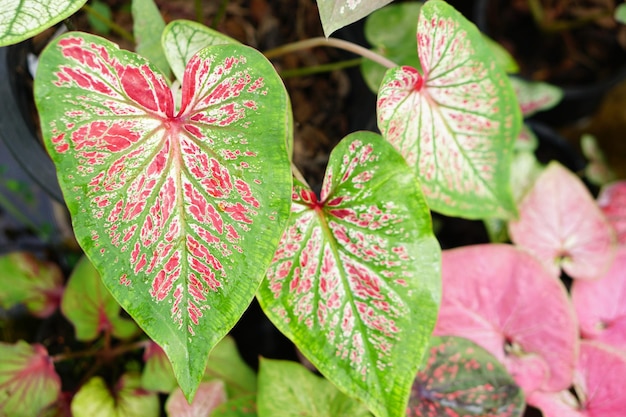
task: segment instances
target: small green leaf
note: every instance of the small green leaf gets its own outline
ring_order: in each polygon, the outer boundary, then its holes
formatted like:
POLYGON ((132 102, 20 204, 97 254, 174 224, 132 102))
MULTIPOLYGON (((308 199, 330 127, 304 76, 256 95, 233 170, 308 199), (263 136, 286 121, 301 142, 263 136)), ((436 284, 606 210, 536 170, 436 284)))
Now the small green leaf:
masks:
POLYGON ((87 0, 60 0, 52 2, 45 0, 0 0, 0 46, 4 46, 18 43, 35 35, 50 27, 73 14, 77 11, 85 4, 87 0))
POLYGON ((218 406, 226 402, 227 394, 223 382, 218 380, 208 382, 202 382, 198 388, 197 394, 192 402, 188 403, 183 393, 180 389, 176 389, 168 398, 165 405, 168 417, 205 417, 210 416, 213 410, 218 406))
POLYGON ((378 416, 401 416, 404 412, 411 385, 435 322, 440 292, 440 250, 432 231, 430 215, 419 186, 401 156, 380 136, 370 132, 358 132, 345 137, 331 154, 320 197, 297 180, 293 189, 292 217, 257 296, 264 311, 270 319, 328 379, 349 395, 361 399, 378 416))
POLYGON ((48 317, 55 311, 59 304, 63 291, 63 275, 56 264, 40 261, 31 254, 23 252, 15 252, 0 256, 0 275, 3 283, 0 287, 0 307, 8 309, 17 304, 24 304, 31 313, 39 317, 48 317))
POLYGON ((620 3, 616 8, 614 13, 614 17, 619 23, 626 24, 626 3, 620 3))
POLYGON ((239 42, 232 38, 197 22, 186 20, 176 20, 171 22, 165 27, 161 41, 164 52, 168 62, 176 78, 181 82, 183 81, 183 75, 187 64, 193 56, 200 50, 208 46, 227 44, 239 44, 239 42))
MULTIPOLYGON (((92 29, 97 33, 105 35, 110 33, 111 29, 109 25, 96 18, 91 14, 87 14, 87 18, 92 29)), ((110 7, 108 4, 98 0, 92 0, 90 5, 93 10, 98 14, 109 20, 113 19, 112 18, 112 12, 110 7)))
POLYGON ((111 332, 114 336, 122 339, 127 338, 137 333, 138 329, 134 322, 120 317, 120 306, 101 281, 100 276, 96 270, 86 257, 83 257, 76 266, 67 284, 61 306, 63 312, 67 319, 74 325, 77 340, 86 341, 94 340, 102 332, 111 332))
POLYGON ((491 51, 492 54, 495 61, 506 73, 510 74, 514 74, 519 72, 519 67, 517 63, 513 57, 505 48, 495 41, 482 33, 485 42, 491 51))
POLYGON ((22 340, 13 345, 0 342, 0 416, 15 417, 29 417, 39 415, 42 410, 56 401, 60 393, 61 383, 59 376, 55 372, 54 366, 45 348, 38 344, 30 345, 22 340))
POLYGON ((521 416, 525 408, 523 391, 518 387, 503 365, 492 355, 481 347, 466 339, 455 337, 432 337, 428 353, 424 359, 423 365, 414 382, 406 416, 411 417, 461 416, 466 417, 514 417, 521 416))
POLYGON ((178 387, 171 365, 164 351, 155 343, 149 343, 144 352, 143 358, 145 365, 141 377, 141 386, 147 390, 163 393, 169 393, 173 390, 178 387))
POLYGON ((124 374, 120 379, 112 392, 101 377, 93 377, 86 384, 82 386, 72 399, 71 409, 72 417, 156 417, 160 415, 159 397, 156 393, 147 391, 141 388, 141 377, 136 374, 124 374))
POLYGON ((538 112, 550 109, 559 103, 563 96, 563 92, 561 88, 544 82, 534 82, 525 80, 518 77, 510 77, 509 79, 515 91, 522 113, 524 117, 529 117, 538 112))
POLYGON ((247 394, 256 393, 257 387, 256 373, 241 359, 234 340, 231 336, 225 336, 210 353, 204 380, 219 379, 225 383, 229 398, 247 394))
POLYGON ((417 37, 418 51, 423 73, 407 66, 389 69, 379 93, 377 107, 378 124, 383 136, 401 152, 419 179, 431 209, 447 215, 469 218, 509 217, 517 212, 508 185, 513 146, 521 125, 521 116, 516 98, 505 73, 496 63, 480 32, 459 13, 443 1, 430 0, 421 9, 417 37))
POLYGON ((366 417, 370 415, 367 409, 360 403, 342 393, 328 381, 313 374, 303 366, 295 362, 265 359, 261 358, 259 376, 259 389, 257 399, 258 417, 291 417, 295 416, 308 417, 335 417, 339 416, 366 417))
MULTIPOLYGON (((420 69, 419 60, 415 52, 418 48, 415 34, 420 10, 422 4, 419 2, 405 3, 391 4, 374 12, 367 18, 364 29, 365 38, 373 47, 374 51, 400 65, 407 65, 420 69)), ((377 92, 387 70, 384 66, 368 59, 363 59, 361 66, 361 71, 368 86, 372 91, 377 92)))
POLYGON ((226 402, 217 407, 213 412, 210 417, 257 417, 257 412, 256 401, 257 397, 256 394, 233 399, 226 402))
POLYGON ((393 0, 317 0, 318 7, 324 33, 328 38, 333 32, 358 20, 366 16, 376 10, 391 2, 393 0))
POLYGON ((157 6, 153 0, 132 0, 133 31, 136 42, 136 52, 149 60, 153 63, 169 78, 171 72, 161 42, 161 37, 165 27, 165 23, 161 14, 157 6))

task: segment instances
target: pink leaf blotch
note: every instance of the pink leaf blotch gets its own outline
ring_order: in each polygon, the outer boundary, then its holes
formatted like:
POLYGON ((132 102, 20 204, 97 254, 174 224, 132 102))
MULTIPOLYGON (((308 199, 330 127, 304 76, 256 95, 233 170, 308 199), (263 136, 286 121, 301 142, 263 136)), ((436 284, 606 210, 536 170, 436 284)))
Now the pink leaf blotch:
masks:
POLYGON ((519 209, 520 213, 519 219, 509 222, 510 236, 514 243, 522 247, 538 258, 554 275, 558 276, 561 267, 570 277, 578 279, 597 279, 605 273, 613 259, 616 248, 614 232, 581 180, 557 162, 551 162, 535 183, 533 187, 521 201, 519 209))
POLYGON ((401 399, 407 395, 435 319, 439 292, 439 247, 432 233, 428 210, 408 167, 397 152, 379 136, 368 132, 358 132, 345 138, 332 152, 320 197, 297 180, 293 188, 292 216, 258 296, 264 310, 279 329, 294 341, 311 362, 331 381, 362 400, 379 415, 394 415, 405 407, 401 399))
POLYGON ((574 312, 563 284, 550 276, 543 266, 532 256, 510 245, 493 245, 489 244, 464 247, 443 252, 442 272, 443 298, 435 333, 439 335, 453 335, 468 338, 486 349, 503 363, 519 385, 528 393, 538 389, 553 391, 564 389, 570 385, 578 348, 578 333, 574 312))
POLYGON ((616 231, 619 244, 622 245, 626 245, 626 181, 614 182, 603 187, 598 197, 597 202, 603 212, 616 231))
POLYGON ((549 393, 545 392, 535 392, 527 398, 528 403, 541 410, 544 417, 623 417, 626 409, 626 377, 626 355, 597 342, 582 341, 580 348, 580 354, 577 365, 572 389, 549 393))
POLYGON ((494 62, 479 32, 457 12, 443 1, 429 1, 421 9, 417 33, 418 52, 423 74, 408 66, 394 68, 388 71, 378 94, 377 109, 378 125, 383 135, 405 158, 419 179, 432 210, 470 218, 483 218, 495 213, 502 216, 514 213, 515 209, 508 185, 511 151, 522 123, 518 105, 505 73, 494 62))
POLYGON ((578 318, 582 337, 603 342, 622 350, 626 353, 626 247, 621 247, 609 270, 602 278, 592 281, 575 281, 572 286, 572 299, 578 318))

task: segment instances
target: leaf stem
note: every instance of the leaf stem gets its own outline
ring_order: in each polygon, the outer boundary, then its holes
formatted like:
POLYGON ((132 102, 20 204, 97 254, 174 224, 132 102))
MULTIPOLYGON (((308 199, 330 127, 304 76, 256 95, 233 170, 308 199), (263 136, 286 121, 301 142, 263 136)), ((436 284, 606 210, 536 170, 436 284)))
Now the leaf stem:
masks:
POLYGON ((211 26, 212 29, 217 29, 217 27, 225 15, 229 0, 221 0, 218 10, 216 14, 213 19, 211 26))
POLYGON ((380 55, 375 52, 354 43, 340 39, 332 38, 317 37, 284 45, 264 52, 264 55, 269 59, 275 58, 289 53, 321 46, 339 48, 351 52, 378 63, 388 68, 393 68, 398 66, 396 63, 380 55))
POLYGON ((83 10, 92 17, 98 20, 109 27, 111 30, 119 35, 123 38, 131 42, 135 42, 134 36, 129 32, 122 27, 106 17, 88 5, 86 4, 82 6, 83 10))
MULTIPOLYGON (((95 357, 101 355, 104 349, 101 347, 96 347, 98 348, 75 352, 62 353, 52 356, 51 358, 54 363, 85 357, 95 357)), ((128 344, 124 344, 109 350, 107 354, 110 357, 114 357, 132 351, 145 348, 150 344, 150 340, 143 340, 128 344)))
POLYGON ((289 70, 279 71, 280 76, 284 79, 287 78, 299 76, 303 76, 321 73, 357 66, 362 62, 362 58, 354 58, 356 59, 342 61, 338 62, 294 69, 289 70))
POLYGON ((194 0, 195 20, 199 23, 203 23, 203 13, 202 0, 194 0))

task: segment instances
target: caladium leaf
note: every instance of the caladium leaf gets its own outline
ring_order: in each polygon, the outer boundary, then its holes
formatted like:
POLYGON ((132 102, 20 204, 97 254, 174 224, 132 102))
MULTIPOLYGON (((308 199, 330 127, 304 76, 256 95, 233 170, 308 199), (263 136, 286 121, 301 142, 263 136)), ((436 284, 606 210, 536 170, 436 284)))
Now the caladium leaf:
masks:
POLYGON ((572 299, 578 318, 581 335, 585 338, 596 340, 613 346, 626 352, 626 299, 626 281, 625 277, 626 265, 626 247, 620 247, 616 257, 606 275, 597 280, 590 281, 576 280, 572 286, 572 299))
POLYGON ((202 382, 199 386, 197 394, 192 403, 188 403, 183 393, 180 389, 175 390, 168 398, 165 406, 168 417, 203 417, 210 416, 216 407, 226 402, 227 396, 224 384, 221 380, 215 380, 210 382, 202 382))
POLYGON ((62 273, 56 264, 40 261, 31 254, 23 252, 15 252, 0 256, 0 276, 5 278, 6 284, 0 287, 0 307, 8 309, 18 304, 24 304, 31 313, 39 317, 48 317, 55 311, 59 304, 63 293, 63 278, 62 273))
POLYGON ((133 30, 136 43, 136 52, 145 57, 153 63, 168 77, 172 75, 161 43, 161 36, 165 27, 165 23, 161 14, 154 0, 132 0, 132 4, 131 8, 133 20, 133 30))
POLYGON ((335 31, 356 21, 366 16, 376 10, 391 2, 393 0, 317 0, 318 7, 322 25, 325 36, 328 37, 335 31))
POLYGON ((536 181, 533 187, 520 202, 520 218, 509 223, 509 233, 514 243, 522 247, 538 258, 554 275, 558 277, 560 267, 573 278, 582 279, 597 279, 606 272, 615 254, 616 244, 613 230, 601 212, 587 189, 580 179, 557 162, 551 162, 536 181))
POLYGON ((72 417, 158 417, 160 413, 159 397, 156 393, 147 391, 141 388, 141 379, 138 374, 126 373, 120 378, 113 390, 110 390, 105 381, 100 377, 93 377, 77 391, 71 402, 72 417))
POLYGON ((514 74, 519 72, 519 67, 513 56, 509 53, 507 49, 489 37, 483 34, 483 38, 488 46, 491 50, 493 57, 495 61, 506 73, 510 74, 514 74))
POLYGON ((590 134, 583 134, 580 139, 580 145, 583 156, 588 160, 587 164, 585 167, 585 176, 588 181, 595 185, 602 186, 610 183, 616 180, 617 177, 609 165, 603 152, 600 147, 596 138, 590 134))
POLYGON ((528 403, 541 410, 544 417, 623 417, 626 406, 626 398, 624 394, 626 387, 624 376, 626 372, 626 356, 599 343, 583 341, 576 369, 572 390, 565 390, 557 392, 535 392, 528 399, 528 403), (572 392, 576 392, 576 397, 572 392))
POLYGON ((407 66, 392 68, 387 72, 378 95, 377 109, 378 125, 384 137, 400 151, 419 178, 431 209, 449 215, 468 218, 506 217, 516 212, 509 188, 509 174, 513 147, 521 125, 521 118, 514 92, 504 71, 495 63, 492 53, 475 26, 444 1, 427 1, 421 9, 417 33, 418 53, 423 73, 407 66))
POLYGON ((63 295, 61 306, 64 315, 74 326, 77 340, 86 341, 94 340, 103 332, 108 332, 114 336, 122 339, 130 337, 137 333, 138 329, 134 322, 120 317, 120 306, 104 285, 98 273, 86 257, 83 257, 76 266, 69 279, 66 290, 63 295))
POLYGON ((14 344, 0 343, 0 416, 37 416, 46 407, 54 403, 60 394, 61 382, 54 368, 52 361, 44 347, 38 344, 30 345, 22 340, 14 344))
POLYGON ((204 380, 209 380, 218 379, 224 382, 229 398, 242 395, 256 393, 257 389, 257 380, 255 372, 245 363, 239 354, 234 338, 227 336, 218 343, 218 344, 211 352, 205 373, 204 380))
POLYGON ((538 389, 555 391, 565 389, 571 384, 578 348, 578 331, 574 311, 562 282, 554 279, 536 259, 527 253, 510 245, 488 244, 464 247, 443 252, 442 263, 443 298, 435 331, 436 335, 450 335, 464 337, 473 341, 484 348, 501 361, 526 394, 538 389))
POLYGON ((524 394, 501 363, 486 350, 466 339, 455 337, 432 337, 428 351, 420 371, 417 375, 412 388, 407 417, 436 417, 440 416, 461 417, 508 417, 521 416, 525 408, 524 394))
POLYGON ((561 88, 542 82, 534 82, 525 80, 518 77, 511 77, 510 81, 515 91, 522 113, 524 117, 529 117, 539 112, 552 108, 560 102, 563 96, 563 92, 561 88))
POLYGON ((377 134, 358 132, 346 137, 331 153, 320 199, 305 185, 296 181, 293 190, 292 216, 258 295, 261 306, 271 320, 325 376, 345 392, 364 401, 377 416, 403 416, 411 384, 427 344, 436 316, 440 290, 440 249, 433 235, 429 212, 418 186, 401 156, 377 134))
POLYGON ((71 32, 52 42, 40 56, 35 92, 45 143, 56 167, 78 240, 114 297, 168 356, 183 392, 191 398, 204 372, 209 352, 234 325, 251 301, 276 248, 289 214, 291 176, 286 146, 291 109, 283 83, 269 62, 257 51, 241 45, 217 45, 202 50, 188 63, 183 84, 182 108, 176 109, 166 81, 145 59, 99 37, 71 32))
POLYGON ((239 42, 232 38, 197 22, 186 20, 176 20, 171 22, 165 27, 161 41, 163 50, 171 68, 176 78, 182 82, 186 65, 197 52, 207 46, 225 44, 239 44, 239 42))
POLYGON ((333 417, 337 416, 366 417, 370 416, 367 407, 342 393, 328 381, 313 374, 303 366, 296 362, 262 359, 260 363, 259 376, 259 389, 257 397, 258 417, 290 417, 294 416, 311 417, 333 417))
POLYGON ((4 46, 17 43, 34 36, 39 33, 73 14, 77 11, 85 4, 87 0, 60 0, 52 2, 45 0, 23 0, 19 1, 9 0, 0 0, 0 46, 4 46))
POLYGON ((256 404, 256 394, 230 400, 219 406, 215 409, 211 415, 211 417, 257 417, 256 404))
POLYGON ((145 390, 154 391, 162 393, 169 393, 178 386, 170 363, 164 351, 154 342, 150 342, 144 351, 143 358, 145 364, 141 376, 141 385, 145 390))
POLYGON ((626 245, 626 181, 619 181, 607 185, 602 188, 598 197, 597 203, 607 219, 617 233, 617 238, 620 245, 626 245))

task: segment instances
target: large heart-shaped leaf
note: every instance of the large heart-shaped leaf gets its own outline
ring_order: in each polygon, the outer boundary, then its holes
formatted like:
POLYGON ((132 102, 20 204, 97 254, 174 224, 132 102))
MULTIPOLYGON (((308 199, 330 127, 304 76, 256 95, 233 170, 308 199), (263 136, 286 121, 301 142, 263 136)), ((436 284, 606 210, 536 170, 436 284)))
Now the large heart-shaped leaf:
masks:
POLYGON ((328 37, 335 31, 366 16, 376 10, 391 2, 393 0, 317 0, 317 4, 325 36, 328 37))
POLYGON ((242 45, 214 46, 198 52, 186 67, 181 108, 177 110, 165 79, 146 60, 99 37, 71 32, 52 42, 40 56, 35 92, 46 146, 54 161, 79 243, 102 277, 108 289, 151 338, 166 351, 183 392, 191 398, 205 370, 208 352, 233 326, 249 305, 277 246, 289 213, 291 178, 286 144, 291 114, 285 88, 270 63, 258 52, 242 45))
POLYGON ((377 416, 399 416, 404 414, 411 384, 427 344, 436 316, 440 287, 440 248, 433 236, 429 212, 418 186, 401 156, 380 136, 366 132, 358 132, 345 138, 332 152, 320 197, 299 181, 294 185, 292 216, 258 296, 263 309, 276 326, 287 335, 323 374, 349 395, 362 399, 377 416))
POLYGON ((17 43, 35 35, 50 27, 73 14, 85 4, 87 0, 60 0, 52 2, 45 0, 23 0, 19 1, 9 0, 0 0, 0 46, 4 46, 17 43))
POLYGON ((513 147, 521 125, 521 116, 514 92, 504 71, 497 65, 489 48, 476 28, 454 9, 442 1, 430 0, 422 7, 417 30, 418 53, 423 73, 407 66, 390 69, 386 75, 378 95, 378 124, 383 136, 401 152, 420 180, 430 207, 434 210, 448 215, 469 218, 506 217, 516 212, 509 188, 509 174, 513 147))
POLYGON ((38 344, 30 345, 22 340, 13 345, 0 342, 0 416, 38 416, 43 408, 51 404, 58 398, 61 387, 61 381, 55 371, 54 366, 45 348, 38 344))
POLYGON ((481 347, 466 339, 455 337, 431 337, 429 352, 424 359, 424 363, 413 384, 407 417, 436 417, 440 416, 489 417, 509 417, 520 416, 526 408, 523 393, 506 370, 495 357, 481 347))
POLYGON ((257 397, 258 417, 334 417, 339 416, 362 417, 370 416, 368 410, 359 402, 345 395, 328 381, 313 374, 303 366, 295 362, 263 359, 260 364, 259 377, 259 391, 257 397))
POLYGON ((601 212, 587 189, 580 179, 557 162, 552 162, 539 177, 532 188, 520 203, 520 218, 509 223, 509 231, 512 241, 527 250, 543 262, 554 275, 558 275, 561 268, 573 278, 586 279, 597 279, 606 272, 615 254, 616 246, 613 230, 601 212))
POLYGON ((103 331, 122 339, 130 337, 139 331, 134 322, 120 317, 120 306, 104 285, 98 273, 87 258, 83 257, 76 266, 67 284, 67 288, 63 295, 61 306, 64 315, 74 326, 77 340, 86 341, 94 340, 103 331))
POLYGON ((510 245, 489 244, 464 247, 443 252, 442 269, 443 298, 435 331, 436 335, 451 335, 468 338, 487 350, 502 362, 518 384, 528 393, 537 389, 558 391, 570 385, 578 348, 578 332, 574 311, 563 284, 552 277, 534 257, 510 245))
POLYGON ((0 274, 3 284, 0 288, 0 307, 8 309, 17 304, 23 303, 30 312, 39 317, 48 317, 57 309, 63 293, 63 274, 56 264, 40 261, 31 254, 23 252, 15 252, 0 256, 0 274))

